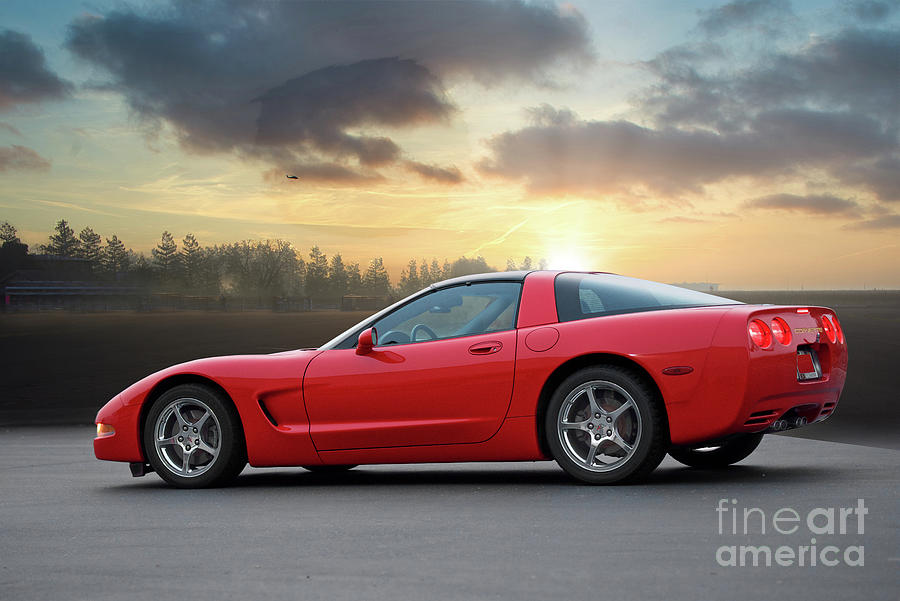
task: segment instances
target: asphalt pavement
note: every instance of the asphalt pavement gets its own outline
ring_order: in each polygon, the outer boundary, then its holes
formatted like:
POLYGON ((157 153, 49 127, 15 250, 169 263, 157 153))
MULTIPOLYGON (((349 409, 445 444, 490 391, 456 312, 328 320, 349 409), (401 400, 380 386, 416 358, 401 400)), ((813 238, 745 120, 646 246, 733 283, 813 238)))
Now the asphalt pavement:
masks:
POLYGON ((369 600, 488 599, 687 599, 896 600, 900 594, 900 451, 770 435, 750 458, 726 471, 700 471, 683 467, 668 458, 644 485, 591 487, 571 482, 553 462, 361 467, 347 474, 323 476, 296 469, 246 469, 233 488, 192 491, 170 489, 155 475, 132 479, 126 465, 96 461, 92 456, 90 427, 13 428, 0 431, 0 598, 9 601, 24 599, 236 599, 369 600), (809 566, 811 546, 817 565, 809 566), (832 511, 834 534, 827 532, 832 511), (745 535, 743 509, 749 510, 745 535))

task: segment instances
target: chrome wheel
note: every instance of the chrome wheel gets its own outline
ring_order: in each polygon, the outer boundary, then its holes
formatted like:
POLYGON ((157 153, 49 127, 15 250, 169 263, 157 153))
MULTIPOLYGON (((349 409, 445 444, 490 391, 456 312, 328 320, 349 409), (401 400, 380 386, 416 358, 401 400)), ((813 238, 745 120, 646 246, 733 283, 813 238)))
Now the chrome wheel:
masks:
POLYGON ((592 380, 578 386, 568 394, 560 406, 557 418, 557 434, 563 450, 569 458, 581 468, 598 473, 610 472, 621 467, 632 458, 641 440, 642 428, 641 415, 633 397, 622 387, 612 382, 601 380, 592 380))
POLYGON ((221 427, 218 419, 210 407, 203 401, 193 398, 178 398, 165 405, 156 420, 153 431, 155 451, 159 458, 170 472, 178 476, 189 478, 200 476, 213 466, 220 453, 221 443, 221 427))

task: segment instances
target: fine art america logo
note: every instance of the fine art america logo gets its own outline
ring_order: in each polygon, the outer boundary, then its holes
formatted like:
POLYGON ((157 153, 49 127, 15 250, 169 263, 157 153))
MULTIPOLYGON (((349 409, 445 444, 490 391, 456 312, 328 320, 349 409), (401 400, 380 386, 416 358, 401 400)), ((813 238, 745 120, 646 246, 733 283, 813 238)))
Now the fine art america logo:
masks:
POLYGON ((768 512, 760 508, 739 506, 737 499, 719 499, 716 509, 719 535, 740 541, 721 545, 716 551, 716 562, 723 567, 763 566, 804 567, 864 566, 864 545, 858 543, 865 530, 865 517, 868 513, 864 499, 857 499, 856 506, 842 507, 817 507, 802 511, 787 506, 768 512), (758 544, 761 537, 766 537, 766 542, 771 542, 772 537, 784 537, 780 545, 758 544))

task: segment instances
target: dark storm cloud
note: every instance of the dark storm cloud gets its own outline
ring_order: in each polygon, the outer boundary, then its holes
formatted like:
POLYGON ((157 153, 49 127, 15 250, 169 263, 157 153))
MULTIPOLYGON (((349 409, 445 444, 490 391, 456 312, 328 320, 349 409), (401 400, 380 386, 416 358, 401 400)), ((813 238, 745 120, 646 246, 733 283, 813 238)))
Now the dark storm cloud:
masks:
POLYGON ((19 104, 36 102, 44 100, 62 98, 68 93, 70 85, 47 68, 44 52, 26 35, 9 29, 0 31, 0 110, 19 104))
POLYGON ((900 9, 900 0, 859 0, 857 1, 848 3, 844 6, 847 11, 861 21, 872 23, 881 21, 888 17, 894 11, 900 9))
POLYGON ((491 84, 512 79, 526 82, 545 81, 547 73, 561 62, 576 63, 591 60, 586 22, 578 13, 515 1, 491 2, 293 2, 209 0, 202 2, 177 1, 147 13, 129 9, 109 13, 103 17, 86 17, 71 23, 67 45, 72 52, 96 67, 106 78, 106 87, 122 93, 135 113, 153 125, 170 124, 185 147, 198 152, 231 152, 273 160, 271 155, 319 153, 330 162, 354 157, 366 167, 398 161, 402 151, 390 138, 360 136, 359 127, 405 127, 445 120, 454 109, 442 90, 446 79, 464 77, 491 84))
POLYGON ((446 168, 422 163, 414 161, 407 161, 405 164, 407 168, 417 173, 424 178, 432 180, 439 183, 451 185, 458 184, 464 181, 464 177, 459 169, 455 167, 450 167, 446 168))
MULTIPOLYGON (((862 157, 871 157, 897 147, 896 136, 882 129, 878 122, 859 115, 796 110, 766 112, 757 116, 746 131, 721 133, 670 128, 650 129, 625 121, 587 121, 567 118, 559 122, 546 118, 520 130, 499 134, 487 142, 491 155, 478 165, 483 172, 515 180, 523 180, 533 192, 557 194, 575 193, 592 196, 629 191, 643 187, 668 195, 699 190, 705 185, 732 177, 747 176, 752 177, 791 172, 800 167, 834 167, 862 157)), ((541 116, 552 114, 546 106, 538 111, 541 116)))
POLYGON ((861 207, 854 201, 829 195, 810 195, 802 196, 791 194, 774 194, 744 201, 743 207, 749 209, 769 209, 784 210, 819 215, 829 215, 859 217, 861 213, 861 207))
POLYGON ((18 145, 11 145, 13 146, 0 147, 0 172, 11 171, 29 170, 34 171, 45 171, 49 169, 51 165, 49 161, 30 148, 18 145))
POLYGON ((453 111, 453 107, 445 97, 438 80, 427 69, 411 60, 388 58, 363 61, 349 65, 325 67, 289 81, 268 91, 257 99, 261 105, 257 126, 257 144, 292 147, 309 143, 318 149, 337 155, 355 155, 362 164, 375 166, 393 162, 399 157, 400 149, 390 139, 354 136, 343 133, 348 128, 372 124, 399 126, 431 122, 447 118, 453 111))
POLYGON ((701 18, 697 26, 707 35, 714 36, 722 35, 734 29, 761 26, 766 33, 775 33, 780 27, 784 20, 793 16, 790 3, 785 0, 736 0, 727 4, 708 10, 701 11, 701 18))
POLYGON ((896 229, 900 228, 900 215, 891 214, 875 218, 849 224, 845 225, 842 229, 865 230, 873 230, 896 229))

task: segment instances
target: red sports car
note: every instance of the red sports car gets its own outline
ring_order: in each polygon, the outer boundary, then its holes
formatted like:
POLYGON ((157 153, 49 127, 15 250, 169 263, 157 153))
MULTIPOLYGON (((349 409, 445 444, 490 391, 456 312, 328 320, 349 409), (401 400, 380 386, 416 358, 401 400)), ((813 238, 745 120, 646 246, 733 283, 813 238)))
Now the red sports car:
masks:
POLYGON ((822 307, 751 305, 672 286, 605 273, 534 271, 465 276, 435 284, 371 316, 319 348, 270 354, 202 359, 171 367, 141 380, 112 399, 97 414, 94 447, 98 459, 128 462, 135 477, 153 470, 176 487, 200 487, 226 483, 246 466, 300 466, 313 471, 342 471, 360 464, 436 462, 556 460, 567 473, 587 483, 604 484, 638 479, 652 472, 667 452, 678 461, 694 467, 726 466, 745 458, 758 446, 763 434, 821 421, 833 413, 846 378, 848 352, 835 311, 822 307))

